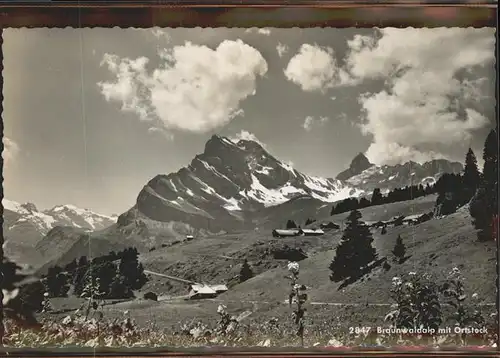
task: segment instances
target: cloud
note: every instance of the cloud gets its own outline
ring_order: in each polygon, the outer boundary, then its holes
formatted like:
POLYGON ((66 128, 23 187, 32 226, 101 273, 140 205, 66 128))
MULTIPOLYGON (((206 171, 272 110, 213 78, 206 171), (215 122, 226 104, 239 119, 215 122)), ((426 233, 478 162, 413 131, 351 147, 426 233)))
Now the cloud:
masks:
POLYGON ((18 144, 9 138, 4 136, 3 139, 4 148, 2 154, 4 168, 8 168, 14 161, 17 157, 20 151, 18 144))
POLYGON ((303 44, 299 50, 290 60, 284 72, 285 75, 288 80, 300 86, 302 90, 307 92, 318 91, 324 92, 329 88, 349 83, 351 80, 346 71, 339 67, 335 58, 333 49, 329 47, 321 47, 317 45, 303 44))
POLYGON ((287 45, 286 44, 278 43, 276 49, 280 58, 284 56, 288 51, 289 49, 287 45))
POLYGON ((319 117, 317 120, 316 118, 311 116, 307 116, 304 121, 303 125, 301 126, 307 131, 308 131, 312 130, 314 126, 326 124, 325 123, 330 120, 329 119, 328 117, 323 117, 325 116, 319 117))
POLYGON ((261 35, 268 36, 271 34, 271 29, 267 28, 257 28, 253 27, 255 28, 249 28, 245 30, 245 33, 256 33, 261 35))
POLYGON ((167 31, 164 30, 158 27, 154 27, 150 29, 153 36, 157 38, 158 39, 162 39, 162 38, 170 42, 171 38, 167 31))
POLYGON ((229 138, 232 142, 236 144, 241 140, 253 141, 259 144, 265 149, 266 149, 266 145, 262 142, 252 133, 248 131, 244 130, 243 130, 237 134, 236 135, 229 138))
POLYGON ((363 133, 373 136, 373 141, 366 154, 372 162, 389 164, 409 160, 421 162, 440 157, 448 157, 438 148, 457 146, 471 140, 474 131, 489 125, 489 121, 477 109, 474 102, 486 96, 481 87, 485 80, 474 78, 474 69, 494 62, 495 31, 491 29, 452 28, 422 29, 396 29, 388 28, 381 30, 377 37, 367 37, 357 36, 349 44, 351 51, 346 61, 350 74, 359 80, 374 79, 385 79, 386 88, 378 92, 360 96, 359 101, 364 114, 364 121, 361 127, 363 133))
POLYGON ((97 83, 106 100, 120 103, 123 111, 136 113, 141 120, 150 122, 153 126, 169 130, 173 129, 190 132, 202 133, 225 125, 237 116, 243 114, 240 105, 243 100, 255 94, 257 78, 266 75, 268 68, 267 63, 258 50, 239 40, 235 41, 225 40, 215 49, 186 42, 184 45, 162 50, 159 54, 163 62, 159 67, 149 73, 146 67, 149 61, 145 56, 134 60, 106 54, 101 64, 106 66, 115 77, 113 81, 97 83))

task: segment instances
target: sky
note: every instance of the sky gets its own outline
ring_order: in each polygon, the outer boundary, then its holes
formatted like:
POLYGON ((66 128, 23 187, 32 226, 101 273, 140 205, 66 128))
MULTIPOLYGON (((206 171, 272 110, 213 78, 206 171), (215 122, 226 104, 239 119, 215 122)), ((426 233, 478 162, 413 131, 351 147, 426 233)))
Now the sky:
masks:
POLYGON ((133 206, 140 190, 154 175, 174 172, 189 163, 213 134, 235 137, 258 138, 274 156, 309 175, 333 177, 348 166, 355 155, 362 151, 374 164, 397 164, 410 160, 422 162, 437 158, 462 161, 469 146, 481 157, 483 142, 495 119, 495 33, 493 28, 375 29, 294 28, 144 29, 4 29, 4 73, 4 197, 15 201, 35 203, 40 210, 63 204, 71 204, 105 214, 120 214, 133 206))

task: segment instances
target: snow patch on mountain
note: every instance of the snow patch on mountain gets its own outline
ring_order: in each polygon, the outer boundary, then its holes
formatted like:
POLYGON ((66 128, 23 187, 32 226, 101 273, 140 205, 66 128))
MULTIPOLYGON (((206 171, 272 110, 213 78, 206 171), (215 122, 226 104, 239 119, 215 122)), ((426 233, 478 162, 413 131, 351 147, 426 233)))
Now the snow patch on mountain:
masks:
POLYGON ((26 223, 31 224, 42 234, 45 234, 56 226, 69 226, 91 230, 95 230, 102 229, 113 224, 117 220, 117 216, 110 216, 99 214, 87 209, 82 209, 72 205, 58 205, 51 209, 43 211, 38 211, 34 205, 29 203, 23 204, 4 198, 2 202, 4 209, 20 215, 14 222, 8 223, 7 230, 11 230, 26 223))

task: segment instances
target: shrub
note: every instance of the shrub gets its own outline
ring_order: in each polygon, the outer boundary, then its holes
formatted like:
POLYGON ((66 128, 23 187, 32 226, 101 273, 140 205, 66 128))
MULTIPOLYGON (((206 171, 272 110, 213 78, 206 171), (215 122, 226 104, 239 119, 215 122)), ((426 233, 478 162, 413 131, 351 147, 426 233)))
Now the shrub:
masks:
POLYGON ((398 328, 408 328, 421 327, 437 329, 442 322, 442 316, 441 305, 439 299, 439 288, 437 284, 433 282, 428 274, 418 275, 414 271, 401 278, 397 277, 393 277, 393 286, 391 290, 391 298, 396 302, 396 309, 386 315, 385 320, 392 321, 393 325, 398 328))

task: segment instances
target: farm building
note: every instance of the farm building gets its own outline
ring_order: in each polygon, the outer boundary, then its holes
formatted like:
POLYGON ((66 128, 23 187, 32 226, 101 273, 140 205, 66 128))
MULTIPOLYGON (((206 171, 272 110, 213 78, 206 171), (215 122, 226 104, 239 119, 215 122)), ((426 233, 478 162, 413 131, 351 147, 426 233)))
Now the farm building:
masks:
POLYGON ((274 237, 291 237, 298 236, 300 232, 300 229, 285 229, 287 230, 281 229, 276 229, 272 231, 273 238, 274 237))
POLYGON ((339 225, 332 222, 326 222, 328 223, 324 223, 320 224, 320 228, 323 229, 340 229, 340 227, 339 225))
POLYGON ((324 231, 320 229, 301 229, 299 233, 299 235, 306 236, 320 236, 324 234, 324 231))
POLYGON ((211 285, 210 287, 214 290, 215 290, 217 294, 223 293, 227 291, 228 291, 228 287, 226 285, 220 284, 218 285, 211 285))
POLYGON ((214 298, 219 294, 227 291, 228 289, 226 285, 209 285, 193 284, 188 295, 190 300, 192 299, 214 298))

